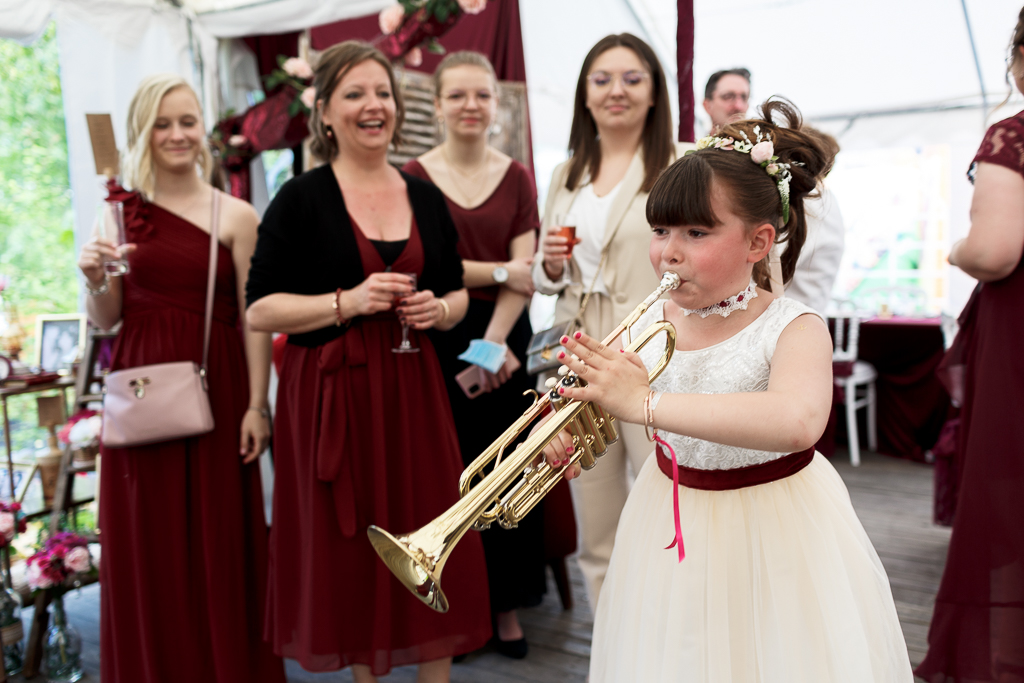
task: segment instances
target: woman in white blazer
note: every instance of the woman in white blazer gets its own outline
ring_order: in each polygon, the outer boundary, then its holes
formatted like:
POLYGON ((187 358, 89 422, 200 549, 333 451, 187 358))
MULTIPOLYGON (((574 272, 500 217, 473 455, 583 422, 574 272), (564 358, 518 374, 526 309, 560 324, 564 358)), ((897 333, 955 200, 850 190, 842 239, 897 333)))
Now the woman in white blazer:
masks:
MULTIPOLYGON (((627 33, 605 37, 594 46, 584 60, 575 95, 574 115, 569 142, 570 159, 556 168, 549 188, 542 225, 543 240, 533 268, 534 285, 541 294, 558 295, 555 321, 575 318, 585 291, 595 284, 582 321, 587 333, 601 338, 608 333, 641 301, 659 285, 648 256, 651 233, 645 214, 647 196, 659 175, 680 154, 674 141, 670 107, 664 72, 653 50, 642 40, 627 33), (556 216, 573 216, 578 240, 569 259, 567 239, 557 235, 556 216)), ((590 606, 595 607, 607 569, 618 520, 629 490, 627 462, 635 474, 653 450, 641 426, 619 423, 620 439, 593 469, 571 483, 581 537, 579 561, 585 580, 590 606)))

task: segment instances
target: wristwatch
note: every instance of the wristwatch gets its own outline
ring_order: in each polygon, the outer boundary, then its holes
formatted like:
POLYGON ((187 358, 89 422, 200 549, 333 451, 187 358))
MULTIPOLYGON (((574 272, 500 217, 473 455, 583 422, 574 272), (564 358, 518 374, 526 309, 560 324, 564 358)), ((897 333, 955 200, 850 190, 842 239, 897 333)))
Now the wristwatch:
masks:
POLYGON ((508 281, 509 275, 507 268, 503 265, 499 263, 492 271, 491 276, 495 283, 499 284, 503 284, 508 281))

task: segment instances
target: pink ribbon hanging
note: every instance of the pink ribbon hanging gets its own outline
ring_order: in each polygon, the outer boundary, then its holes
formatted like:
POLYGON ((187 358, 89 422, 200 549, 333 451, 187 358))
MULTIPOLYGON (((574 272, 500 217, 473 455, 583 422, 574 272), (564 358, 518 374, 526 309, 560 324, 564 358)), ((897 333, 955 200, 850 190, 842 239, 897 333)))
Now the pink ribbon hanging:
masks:
POLYGON ((674 450, 668 443, 655 433, 654 438, 657 443, 666 448, 670 456, 672 465, 673 493, 673 508, 674 516, 675 534, 673 542, 664 549, 677 548, 678 556, 678 562, 681 563, 685 557, 685 552, 682 534, 679 507, 679 467, 674 450))

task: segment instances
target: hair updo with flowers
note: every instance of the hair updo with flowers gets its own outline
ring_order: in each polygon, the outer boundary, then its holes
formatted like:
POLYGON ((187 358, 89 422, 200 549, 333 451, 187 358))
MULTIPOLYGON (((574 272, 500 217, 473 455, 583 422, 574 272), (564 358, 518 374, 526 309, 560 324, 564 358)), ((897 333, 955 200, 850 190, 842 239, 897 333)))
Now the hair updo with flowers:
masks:
MULTIPOLYGON (((799 111, 791 102, 780 98, 767 100, 759 109, 760 116, 724 126, 716 135, 698 140, 697 149, 689 151, 663 173, 649 195, 646 212, 648 222, 653 226, 700 225, 710 227, 721 223, 711 208, 711 191, 715 180, 722 185, 731 198, 730 208, 750 228, 767 223, 776 227, 775 244, 786 244, 781 263, 784 283, 790 281, 807 234, 804 200, 815 191, 820 180, 830 171, 839 147, 834 138, 803 124, 799 111)), ((755 265, 753 276, 758 286, 770 290, 768 258, 755 265)))

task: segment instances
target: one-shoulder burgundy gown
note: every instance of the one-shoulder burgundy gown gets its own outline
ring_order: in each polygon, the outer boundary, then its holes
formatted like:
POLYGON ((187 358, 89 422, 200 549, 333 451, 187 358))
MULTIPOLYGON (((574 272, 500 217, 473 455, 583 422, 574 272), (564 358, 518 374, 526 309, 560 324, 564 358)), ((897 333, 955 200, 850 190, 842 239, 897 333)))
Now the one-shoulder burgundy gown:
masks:
MULTIPOLYGON (((102 535, 101 584, 101 662, 103 683, 177 683, 188 680, 216 683, 284 683, 283 663, 263 640, 268 535, 258 465, 244 465, 239 455, 241 422, 249 403, 248 373, 239 322, 236 276, 229 249, 220 246, 208 365, 209 395, 215 422, 215 431, 202 436, 131 448, 104 448, 99 521, 102 535)), ((129 258, 131 270, 123 280, 123 327, 114 344, 112 370, 182 360, 201 362, 210 237, 204 230, 133 193, 113 190, 110 198, 125 202, 127 237, 139 247, 129 258)))
MULTIPOLYGON (((1024 398, 1024 260, 1019 260, 1013 272, 1003 279, 982 284, 961 315, 962 326, 949 354, 965 361, 964 397, 956 456, 959 490, 948 555, 929 631, 927 656, 914 673, 930 683, 1024 683, 1024 422, 1021 418, 1024 398)), ((1024 176, 1024 111, 991 126, 974 161, 1001 166, 1024 176)))

